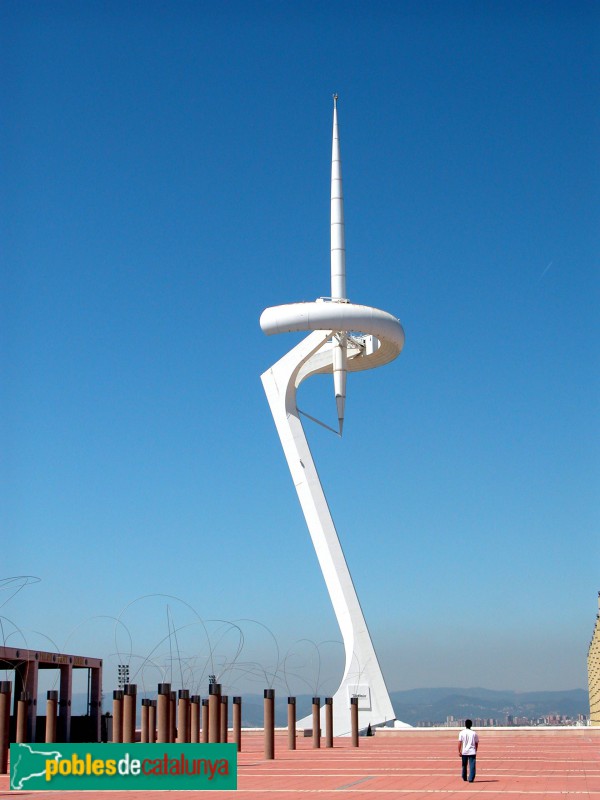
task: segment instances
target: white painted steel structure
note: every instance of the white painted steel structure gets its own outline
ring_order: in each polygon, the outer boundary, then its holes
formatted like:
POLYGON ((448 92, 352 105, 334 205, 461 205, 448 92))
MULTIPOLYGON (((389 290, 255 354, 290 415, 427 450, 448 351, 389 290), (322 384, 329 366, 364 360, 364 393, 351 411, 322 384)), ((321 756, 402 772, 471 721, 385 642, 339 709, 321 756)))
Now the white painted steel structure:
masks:
MULTIPOLYGON (((261 329, 268 335, 296 331, 312 331, 309 335, 261 376, 269 404, 342 634, 345 651, 345 667, 340 685, 334 696, 334 735, 350 734, 350 697, 359 697, 359 726, 363 728, 393 722, 395 715, 381 670, 304 431, 296 401, 297 389, 304 380, 317 373, 333 373, 340 436, 343 428, 347 373, 370 369, 388 363, 398 356, 404 344, 404 332, 399 320, 385 311, 351 303, 346 298, 346 279, 342 179, 337 114, 337 96, 334 97, 331 197, 331 298, 267 308, 260 317, 261 329)), ((298 722, 298 727, 311 727, 312 719, 308 717, 298 722)))

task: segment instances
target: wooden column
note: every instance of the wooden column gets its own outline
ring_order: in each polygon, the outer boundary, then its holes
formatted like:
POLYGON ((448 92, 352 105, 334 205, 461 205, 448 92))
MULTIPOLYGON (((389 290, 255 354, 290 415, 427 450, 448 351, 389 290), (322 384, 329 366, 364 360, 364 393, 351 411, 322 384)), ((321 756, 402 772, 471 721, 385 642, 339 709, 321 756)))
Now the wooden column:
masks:
POLYGON ((18 743, 27 743, 27 731, 28 713, 29 701, 28 692, 22 691, 17 702, 16 736, 14 740, 18 743))
POLYGON ((264 758, 268 760, 274 759, 275 755, 274 732, 274 711, 275 691, 272 689, 264 689, 264 758))
POLYGON ((320 728, 320 697, 312 697, 312 744, 313 748, 320 748, 320 737, 321 733, 320 728))
POLYGON ((189 743, 189 717, 190 707, 189 690, 185 689, 180 689, 178 695, 178 712, 177 735, 177 743, 189 743))
POLYGON ((242 698, 239 696, 234 696, 232 701, 233 705, 232 710, 232 714, 233 734, 234 742, 237 746, 237 751, 241 753, 241 724, 242 698))
POLYGON ((358 697, 352 697, 350 700, 351 734, 353 747, 359 747, 359 737, 358 722, 359 718, 358 711, 358 697))
POLYGON ((200 743, 208 743, 209 717, 209 699, 207 698, 202 699, 201 716, 201 722, 200 743))
POLYGON ((333 698, 328 696, 325 700, 325 706, 326 722, 325 726, 326 732, 326 748, 333 748, 333 698))
POLYGON ((58 701, 58 691, 50 690, 47 693, 46 716, 45 739, 45 743, 56 743, 57 723, 58 701))
POLYGON ((222 743, 228 743, 228 695, 222 695, 219 707, 220 728, 219 737, 219 741, 222 743))
POLYGON ((10 681, 0 681, 0 774, 5 774, 8 770, 9 737, 11 704, 11 699, 12 685, 10 681))
POLYGON ((149 710, 151 706, 151 701, 145 698, 141 700, 141 735, 140 739, 141 743, 149 743, 149 710))
POLYGON ((152 699, 150 702, 148 716, 149 735, 148 742, 151 743, 156 743, 156 739, 157 701, 152 699))
POLYGON ((123 741, 123 690, 113 690, 113 717, 112 740, 113 743, 119 743, 123 741))
POLYGON ((136 723, 137 701, 137 684, 125 684, 123 692, 123 743, 134 743, 136 738, 136 723))
POLYGON ((170 694, 169 713, 169 740, 172 744, 176 741, 177 733, 177 693, 173 689, 170 694))
POLYGON ((200 740, 200 713, 201 699, 199 695, 193 695, 190 699, 190 743, 198 743, 200 740))
POLYGON ((221 688, 220 684, 209 684, 208 713, 209 717, 208 722, 208 743, 218 743, 220 730, 220 696, 221 688))
POLYGON ((288 697, 287 717, 288 735, 288 750, 296 750, 296 697, 288 697))
POLYGON ((170 684, 166 683, 158 683, 157 706, 157 732, 156 743, 167 743, 170 741, 169 736, 169 712, 171 688, 170 684))

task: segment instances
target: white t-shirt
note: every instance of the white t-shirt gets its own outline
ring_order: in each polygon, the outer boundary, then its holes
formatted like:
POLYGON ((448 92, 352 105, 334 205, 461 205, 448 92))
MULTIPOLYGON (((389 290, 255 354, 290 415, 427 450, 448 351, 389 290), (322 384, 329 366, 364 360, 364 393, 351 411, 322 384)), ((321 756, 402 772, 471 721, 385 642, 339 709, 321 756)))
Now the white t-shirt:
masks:
POLYGON ((462 755, 476 755, 476 745, 479 740, 477 733, 470 729, 466 728, 460 731, 458 739, 462 744, 462 755))

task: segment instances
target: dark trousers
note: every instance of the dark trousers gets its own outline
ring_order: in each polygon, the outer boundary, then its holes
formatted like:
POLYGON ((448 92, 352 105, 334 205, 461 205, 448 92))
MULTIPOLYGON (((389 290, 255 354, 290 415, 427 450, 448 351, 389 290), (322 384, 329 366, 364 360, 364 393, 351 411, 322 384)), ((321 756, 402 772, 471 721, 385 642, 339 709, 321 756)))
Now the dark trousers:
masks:
POLYGON ((462 755, 462 776, 463 780, 468 780, 469 782, 473 782, 475 777, 476 771, 476 755, 462 755), (467 764, 469 767, 469 775, 467 779, 467 764))

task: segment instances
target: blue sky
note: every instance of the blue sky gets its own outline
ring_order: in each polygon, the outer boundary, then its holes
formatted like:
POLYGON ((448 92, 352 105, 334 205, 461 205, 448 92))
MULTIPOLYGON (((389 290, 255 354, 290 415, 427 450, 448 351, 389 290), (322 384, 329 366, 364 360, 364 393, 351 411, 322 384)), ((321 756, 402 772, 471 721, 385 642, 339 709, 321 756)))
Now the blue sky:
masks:
MULTIPOLYGON (((591 2, 4 2, 0 7, 2 132, 2 367, 0 496, 4 576, 30 574, 42 579, 13 596, 5 591, 4 639, 102 656, 113 666, 128 648, 118 637, 132 635, 133 663, 154 650, 157 660, 173 657, 173 628, 181 628, 176 645, 200 670, 205 644, 197 620, 256 621, 206 624, 224 652, 244 638, 243 662, 266 670, 276 661, 272 630, 283 659, 313 670, 317 643, 340 638, 325 588, 261 386, 260 375, 298 340, 294 336, 265 338, 257 323, 263 307, 329 295, 329 221, 332 92, 338 92, 344 178, 348 295, 352 301, 387 309, 403 321, 407 344, 399 359, 384 369, 350 376, 343 440, 309 423, 308 437, 390 690, 429 686, 547 689, 586 687, 586 654, 599 590, 599 8, 591 2)), ((301 391, 302 406, 325 421, 335 422, 330 380, 318 378, 301 391)), ((335 676, 341 649, 335 644, 319 645, 323 665, 335 676)), ((306 674, 310 691, 325 688, 306 674)))

